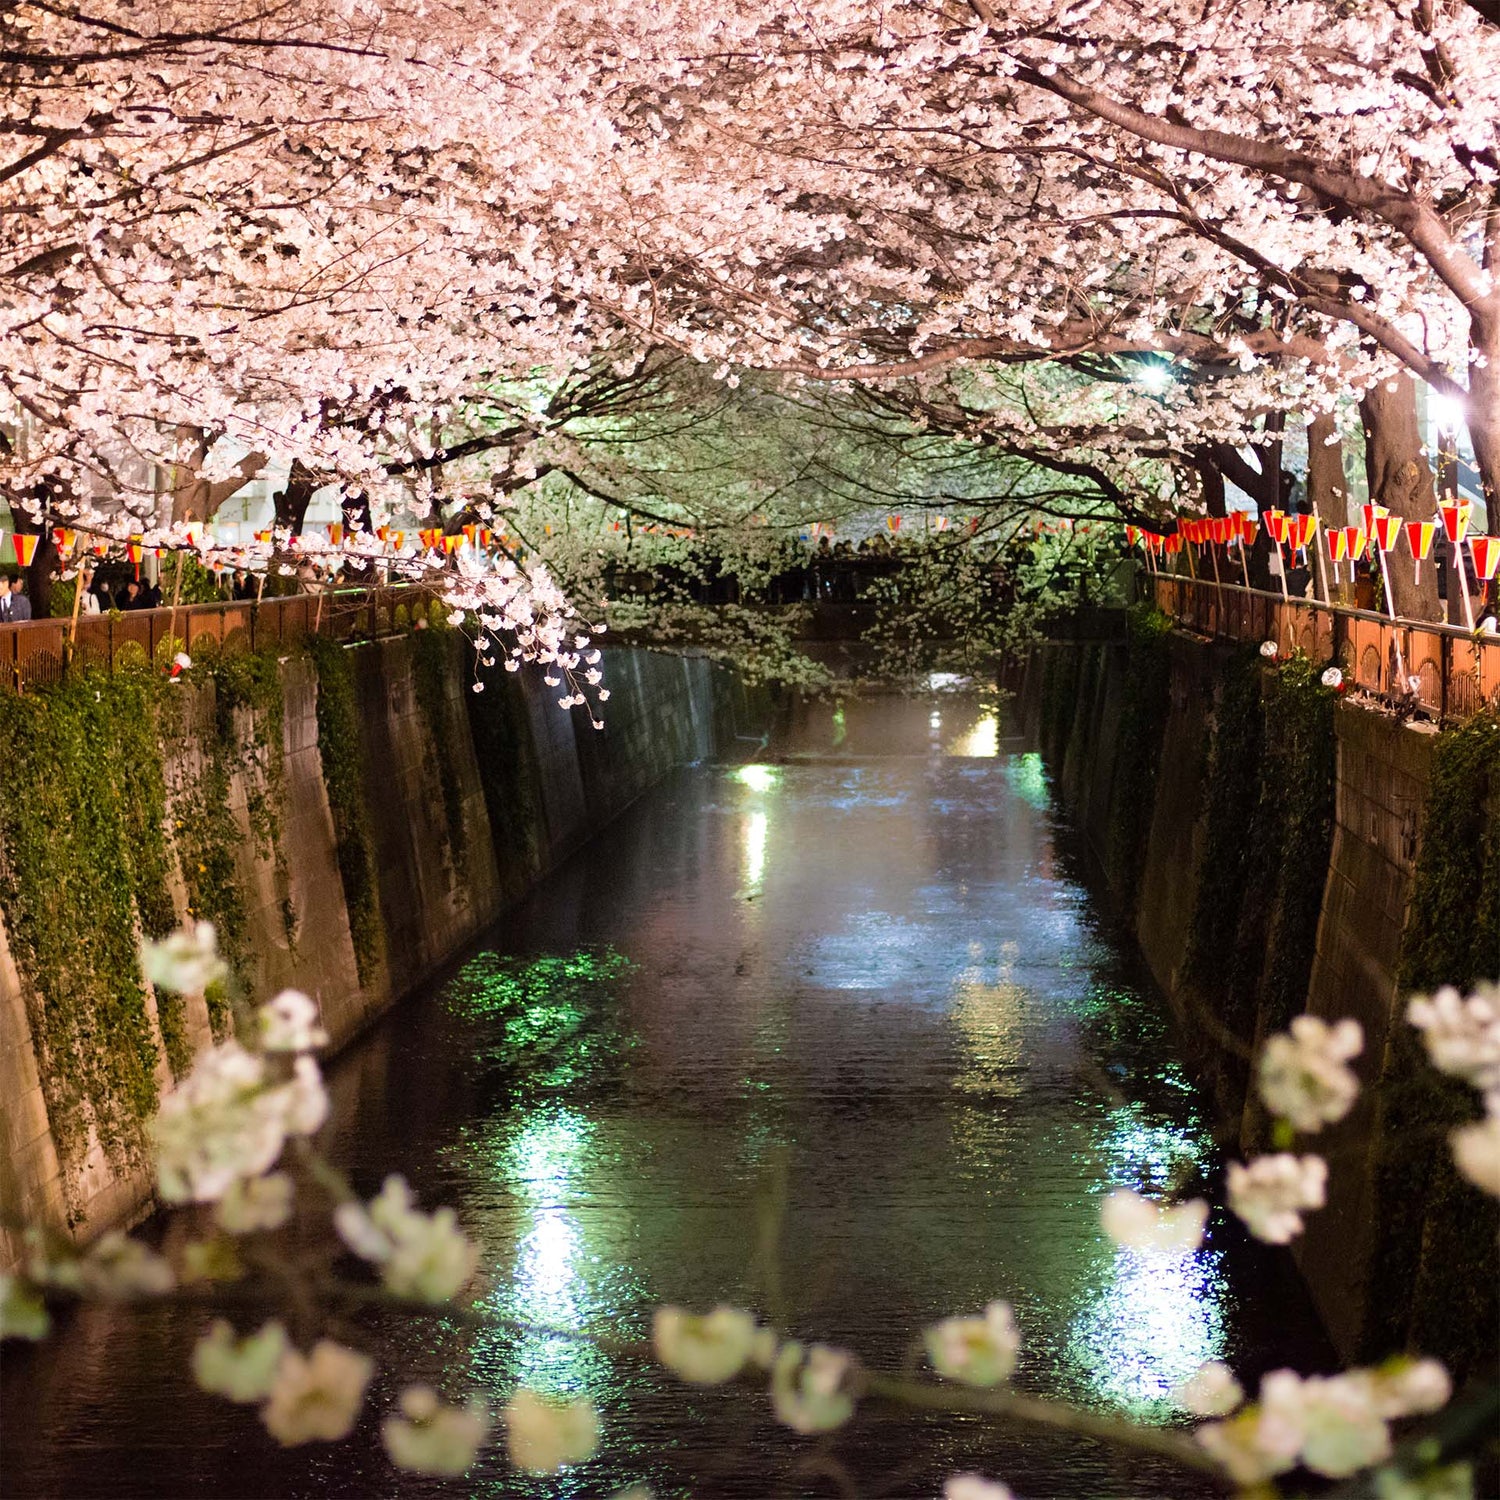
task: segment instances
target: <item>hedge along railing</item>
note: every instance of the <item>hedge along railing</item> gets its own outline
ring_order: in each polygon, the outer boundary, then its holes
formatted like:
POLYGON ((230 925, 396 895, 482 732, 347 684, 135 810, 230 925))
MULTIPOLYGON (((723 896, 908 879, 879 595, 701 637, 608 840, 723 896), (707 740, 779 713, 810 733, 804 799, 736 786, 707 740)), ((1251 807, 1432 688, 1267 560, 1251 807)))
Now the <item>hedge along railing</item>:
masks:
POLYGON ((1462 628, 1397 620, 1373 612, 1323 604, 1306 599, 1285 599, 1278 593, 1176 576, 1157 575, 1154 579, 1156 606, 1186 627, 1206 636, 1251 641, 1275 640, 1283 651, 1300 649, 1315 662, 1331 660, 1344 664, 1354 687, 1394 701, 1407 698, 1403 679, 1417 678, 1416 704, 1441 724, 1461 722, 1486 707, 1500 708, 1500 637, 1476 637, 1462 628))
POLYGON ((283 597, 82 616, 75 622, 57 617, 0 626, 0 685, 19 691, 60 681, 70 667, 97 666, 113 671, 119 661, 150 662, 175 639, 192 656, 195 642, 211 638, 222 650, 247 652, 294 644, 315 634, 338 640, 364 639, 396 633, 417 616, 425 616, 432 596, 419 585, 395 586, 371 589, 337 590, 283 597))

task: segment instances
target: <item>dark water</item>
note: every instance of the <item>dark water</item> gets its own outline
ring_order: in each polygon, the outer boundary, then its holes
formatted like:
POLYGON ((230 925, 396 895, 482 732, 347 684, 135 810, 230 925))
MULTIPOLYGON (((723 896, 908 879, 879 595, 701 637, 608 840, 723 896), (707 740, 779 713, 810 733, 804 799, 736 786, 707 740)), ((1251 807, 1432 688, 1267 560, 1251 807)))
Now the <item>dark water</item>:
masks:
MULTIPOLYGON (((685 770, 660 788, 518 910, 444 983, 402 1009, 337 1065, 329 1150, 372 1193, 386 1171, 404 1171, 426 1203, 452 1202, 483 1245, 481 1306, 506 1319, 633 1340, 658 1302, 750 1304, 793 1332, 851 1346, 873 1364, 898 1367, 925 1323, 1011 1298, 1024 1336, 1020 1384, 1157 1421, 1176 1417, 1167 1392, 1206 1358, 1225 1358, 1250 1375, 1274 1363, 1320 1363, 1326 1354, 1283 1257, 1249 1243, 1217 1213, 1202 1252, 1163 1262, 1114 1248, 1098 1230, 1098 1200, 1113 1186, 1198 1188, 1219 1169, 1207 1106, 1178 1065, 1163 1008, 1080 884, 1037 757, 1006 753, 984 704, 952 697, 808 707, 786 761, 685 770)), ((956 1417, 898 1423, 872 1411, 824 1444, 794 1438, 771 1423, 763 1394, 686 1390, 622 1355, 549 1334, 373 1321, 357 1334, 383 1358, 458 1391, 476 1385, 501 1403, 517 1381, 594 1396, 607 1424, 603 1456, 559 1481, 521 1481, 493 1448, 467 1480, 446 1487, 391 1471, 368 1419, 351 1444, 281 1453, 247 1412, 195 1394, 182 1372, 201 1314, 95 1310, 75 1316, 46 1348, 5 1359, 0 1476, 6 1496, 602 1495, 643 1480, 660 1496, 935 1495, 955 1468, 1000 1476, 1029 1499, 1201 1494, 1203 1483, 1154 1462, 956 1417)))

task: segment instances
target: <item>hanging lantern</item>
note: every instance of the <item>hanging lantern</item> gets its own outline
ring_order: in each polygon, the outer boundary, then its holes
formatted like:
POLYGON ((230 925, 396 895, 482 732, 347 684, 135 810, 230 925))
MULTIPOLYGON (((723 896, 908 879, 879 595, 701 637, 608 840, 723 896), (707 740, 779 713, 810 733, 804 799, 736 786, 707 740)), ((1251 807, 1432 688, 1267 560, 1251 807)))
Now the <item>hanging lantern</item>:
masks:
POLYGON ((329 543, 336 548, 342 545, 344 537, 344 525, 340 522, 330 522, 328 529, 329 543))
POLYGON ((1442 522, 1448 541, 1456 546, 1463 542, 1467 533, 1472 507, 1469 502, 1443 503, 1439 508, 1442 522))
POLYGON ((1406 521, 1403 527, 1414 562, 1414 583, 1420 583, 1420 564, 1430 555, 1436 533, 1436 523, 1431 521, 1406 521))
POLYGON ((1242 512, 1243 519, 1241 523, 1241 541, 1247 547, 1253 547, 1256 540, 1259 528, 1257 522, 1246 513, 1242 512))
POLYGON ((139 541, 132 541, 126 545, 126 557, 134 566, 134 575, 138 582, 140 578, 140 565, 145 549, 139 541))
POLYGON ((899 532, 902 522, 902 517, 899 515, 887 515, 886 522, 889 532, 894 535, 899 532))
POLYGON ((463 537, 459 534, 443 534, 441 538, 441 545, 445 554, 450 555, 454 554, 463 544, 463 537))
POLYGON ((1366 536, 1374 533, 1376 520, 1389 516, 1389 508, 1376 504, 1364 504, 1361 508, 1362 523, 1366 536))
POLYGON ((1481 580, 1488 581, 1494 578, 1500 565, 1500 536, 1475 536, 1469 539, 1470 550, 1476 573, 1481 580))
POLYGON ((11 538, 17 561, 21 567, 26 568, 31 565, 38 543, 38 537, 34 535, 25 535, 16 532, 11 538))
POLYGON ((1377 545, 1381 553, 1388 553, 1396 548, 1401 532, 1401 518, 1386 513, 1375 518, 1373 528, 1373 533, 1377 545))

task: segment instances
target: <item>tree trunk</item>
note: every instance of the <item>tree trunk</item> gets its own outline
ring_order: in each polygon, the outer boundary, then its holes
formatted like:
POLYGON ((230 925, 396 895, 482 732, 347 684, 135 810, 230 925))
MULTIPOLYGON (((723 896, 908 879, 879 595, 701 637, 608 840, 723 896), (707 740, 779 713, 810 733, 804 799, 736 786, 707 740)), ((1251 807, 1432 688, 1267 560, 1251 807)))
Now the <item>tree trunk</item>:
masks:
MULTIPOLYGON (((1405 372, 1375 385, 1359 403, 1364 430, 1367 477, 1371 503, 1382 505, 1404 519, 1427 521, 1435 517, 1436 505, 1433 476, 1422 450, 1422 440, 1417 418, 1415 385, 1411 376, 1405 372)), ((1439 621, 1443 616, 1437 593, 1436 551, 1422 567, 1420 585, 1413 583, 1414 565, 1404 541, 1387 559, 1396 613, 1408 619, 1439 621)))
POLYGON ((185 458, 174 468, 171 517, 173 524, 191 521, 206 522, 215 514, 221 504, 259 474, 266 462, 266 454, 253 452, 241 459, 234 474, 223 480, 210 482, 196 473, 206 459, 213 442, 202 428, 180 427, 177 432, 178 440, 188 445, 185 458))
POLYGON ((1487 532, 1492 535, 1500 535, 1500 331, 1483 341, 1494 346, 1486 356, 1479 347, 1482 335, 1476 319, 1471 335, 1482 363, 1471 359, 1469 375, 1468 427, 1485 502, 1487 532))
POLYGON ((275 525, 287 529, 294 535, 301 535, 312 495, 322 482, 316 474, 298 459, 291 466, 286 488, 275 497, 275 525))
MULTIPOLYGON (((1343 451, 1335 419, 1328 413, 1314 418, 1307 426, 1308 458, 1306 488, 1312 511, 1319 519, 1321 529, 1340 528, 1349 523, 1347 487, 1342 462, 1343 451)), ((1323 557, 1313 565, 1326 567, 1331 599, 1353 605, 1355 597, 1354 585, 1344 576, 1336 586, 1332 578, 1332 568, 1327 562, 1326 545, 1319 536, 1313 545, 1323 548, 1323 557)))

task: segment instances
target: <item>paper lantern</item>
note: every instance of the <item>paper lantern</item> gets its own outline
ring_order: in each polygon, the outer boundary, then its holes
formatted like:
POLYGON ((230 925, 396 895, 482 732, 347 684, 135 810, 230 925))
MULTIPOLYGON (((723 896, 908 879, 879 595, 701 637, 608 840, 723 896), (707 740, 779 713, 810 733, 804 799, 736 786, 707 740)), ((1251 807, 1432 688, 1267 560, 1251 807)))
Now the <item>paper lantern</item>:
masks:
POLYGON ((1289 518, 1283 511, 1272 509, 1265 512, 1263 519, 1268 533, 1278 546, 1286 543, 1288 539, 1289 518))
POLYGON ((12 535, 12 541, 17 561, 22 568, 30 566, 34 556, 38 542, 38 537, 34 535, 24 535, 17 533, 12 535))
POLYGON ((1387 513, 1374 519, 1373 533, 1379 550, 1384 553, 1394 550, 1397 545, 1401 532, 1401 521, 1399 517, 1393 516, 1387 513))
POLYGON ((1366 504, 1361 507, 1363 528, 1367 536, 1374 533, 1376 521, 1389 515, 1389 511, 1387 507, 1374 504, 1366 504))
POLYGON ((1466 538, 1472 506, 1469 502, 1445 503, 1439 506, 1442 523, 1447 539, 1456 546, 1466 538))
POLYGON ((1318 529, 1318 519, 1315 514, 1305 513, 1289 517, 1289 527, 1294 547, 1305 548, 1310 544, 1318 529))
POLYGON ((1351 528, 1329 528, 1324 532, 1326 549, 1330 560, 1335 566, 1343 561, 1348 553, 1351 528))
POLYGON ((898 533, 902 523, 902 517, 899 515, 887 515, 886 522, 889 532, 893 534, 898 533))
POLYGON ((455 553, 463 544, 463 537, 459 534, 444 534, 441 539, 441 544, 444 552, 449 555, 455 553))
POLYGON ((1476 573, 1479 578, 1486 581, 1493 579, 1500 565, 1500 537, 1490 536, 1476 536, 1469 539, 1470 550, 1476 573))
POLYGON ((1241 540, 1246 547, 1253 547, 1256 540, 1259 528, 1257 522, 1249 517, 1247 513, 1242 513, 1245 517, 1241 524, 1241 540))
POLYGON ((328 529, 328 535, 330 544, 335 547, 341 546, 344 538, 344 525, 340 522, 330 522, 328 529))

